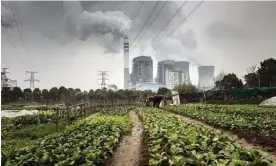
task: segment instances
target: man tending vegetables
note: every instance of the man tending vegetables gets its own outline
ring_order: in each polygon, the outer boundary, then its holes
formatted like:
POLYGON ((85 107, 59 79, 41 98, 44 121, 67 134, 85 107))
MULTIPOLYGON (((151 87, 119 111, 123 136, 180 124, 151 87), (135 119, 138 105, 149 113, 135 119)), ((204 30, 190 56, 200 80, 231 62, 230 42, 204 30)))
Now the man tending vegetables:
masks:
POLYGON ((156 96, 152 96, 148 98, 147 102, 153 102, 153 107, 155 108, 159 108, 159 106, 161 102, 164 97, 165 96, 158 95, 154 95, 156 96))

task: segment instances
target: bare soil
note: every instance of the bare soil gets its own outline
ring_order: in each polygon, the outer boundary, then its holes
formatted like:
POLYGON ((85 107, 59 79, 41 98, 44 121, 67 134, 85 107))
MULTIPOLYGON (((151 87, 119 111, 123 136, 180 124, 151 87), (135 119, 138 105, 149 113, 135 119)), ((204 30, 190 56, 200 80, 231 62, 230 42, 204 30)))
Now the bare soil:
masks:
MULTIPOLYGON (((259 140, 261 141, 261 138, 255 135, 254 135, 248 131, 249 132, 234 132, 218 127, 212 126, 202 121, 192 118, 179 114, 175 112, 170 111, 170 112, 175 114, 178 116, 183 118, 189 122, 191 122, 202 126, 213 130, 220 131, 224 134, 233 139, 241 146, 246 148, 259 150, 259 151, 273 160, 276 160, 276 153, 274 152, 262 150, 260 149, 259 144, 255 143, 258 142, 255 140, 259 140), (254 140, 257 142, 252 142, 252 140, 254 140)), ((266 139, 261 142, 264 143, 266 141, 268 141, 268 142, 265 143, 269 144, 269 142, 270 141, 266 139)))
POLYGON ((139 117, 134 110, 130 110, 129 114, 132 119, 133 125, 133 127, 131 135, 129 135, 123 136, 118 148, 115 151, 110 166, 136 166, 140 165, 140 158, 142 155, 140 150, 141 150, 143 139, 143 127, 141 122, 139 119, 139 117))

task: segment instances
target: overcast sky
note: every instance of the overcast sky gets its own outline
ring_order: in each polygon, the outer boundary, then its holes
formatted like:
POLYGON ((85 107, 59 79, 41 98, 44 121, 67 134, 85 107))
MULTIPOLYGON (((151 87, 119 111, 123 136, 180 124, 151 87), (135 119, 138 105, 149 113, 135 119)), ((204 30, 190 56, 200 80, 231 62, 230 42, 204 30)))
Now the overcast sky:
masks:
POLYGON ((41 81, 35 87, 46 88, 65 86, 86 90, 99 88, 97 70, 109 70, 109 83, 113 83, 122 88, 123 84, 122 36, 128 34, 130 42, 130 60, 142 54, 154 58, 154 77, 156 73, 157 61, 168 59, 177 60, 186 60, 191 62, 190 73, 193 84, 197 84, 197 65, 215 65, 215 75, 222 70, 229 73, 234 72, 241 78, 251 65, 258 64, 266 58, 276 58, 276 2, 240 2, 236 1, 228 2, 204 2, 174 34, 162 41, 198 3, 194 1, 186 3, 181 12, 172 20, 167 28, 152 42, 153 38, 170 19, 183 2, 167 2, 149 29, 150 19, 132 46, 132 42, 156 4, 157 5, 153 17, 165 2, 144 2, 139 13, 136 18, 131 21, 133 12, 139 2, 57 2, 10 2, 25 44, 25 48, 21 40, 9 6, 9 2, 2 1, 1 12, 2 16, 1 47, 1 66, 10 68, 10 78, 17 80, 19 86, 23 88, 29 87, 28 82, 23 82, 30 76, 25 74, 26 70, 39 72, 35 77, 41 81), (155 51, 153 49, 158 46, 155 51))

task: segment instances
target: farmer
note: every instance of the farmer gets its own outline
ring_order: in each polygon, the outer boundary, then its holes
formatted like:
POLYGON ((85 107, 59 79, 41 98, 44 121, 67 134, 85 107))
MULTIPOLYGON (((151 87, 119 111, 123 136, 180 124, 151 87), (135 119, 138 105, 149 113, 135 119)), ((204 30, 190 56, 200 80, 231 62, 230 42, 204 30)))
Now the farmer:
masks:
POLYGON ((163 96, 158 95, 154 96, 148 97, 150 98, 146 101, 151 102, 153 102, 153 107, 155 108, 159 108, 159 106, 163 98, 163 96))

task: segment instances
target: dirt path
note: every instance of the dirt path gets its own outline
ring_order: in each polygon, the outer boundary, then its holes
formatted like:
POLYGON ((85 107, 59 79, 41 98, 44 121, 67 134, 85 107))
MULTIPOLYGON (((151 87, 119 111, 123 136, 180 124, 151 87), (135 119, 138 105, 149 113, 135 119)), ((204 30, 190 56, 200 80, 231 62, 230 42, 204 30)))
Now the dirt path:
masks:
MULTIPOLYGON (((223 132, 224 135, 226 135, 231 138, 235 140, 235 142, 236 142, 243 147, 251 149, 258 149, 258 147, 257 147, 252 144, 248 142, 244 139, 240 139, 237 135, 232 132, 217 128, 200 121, 187 117, 186 116, 177 114, 178 113, 170 112, 173 113, 177 116, 183 118, 187 121, 204 127, 207 128, 217 131, 219 131, 223 132)), ((275 155, 268 152, 262 151, 261 152, 266 156, 270 156, 268 157, 276 161, 276 157, 275 155)))
POLYGON ((113 159, 110 165, 113 166, 139 166, 140 159, 141 153, 140 155, 140 151, 142 140, 143 127, 141 121, 140 123, 139 117, 133 109, 129 114, 132 119, 133 125, 134 125, 132 131, 131 135, 124 136, 121 141, 118 148, 116 150, 114 154, 113 159))

